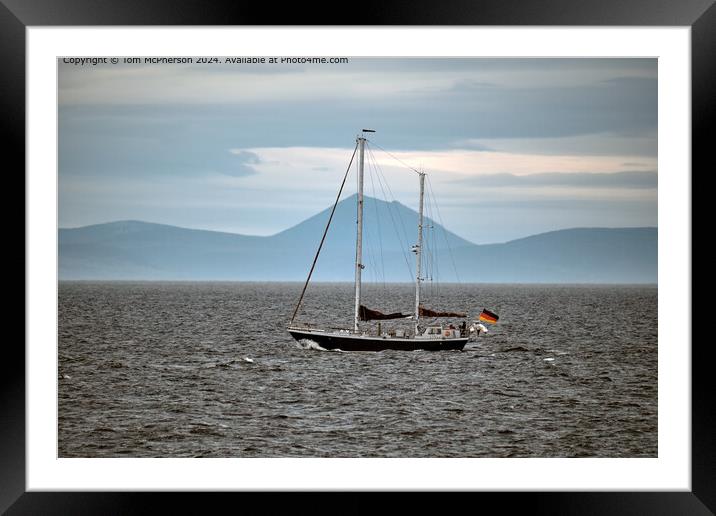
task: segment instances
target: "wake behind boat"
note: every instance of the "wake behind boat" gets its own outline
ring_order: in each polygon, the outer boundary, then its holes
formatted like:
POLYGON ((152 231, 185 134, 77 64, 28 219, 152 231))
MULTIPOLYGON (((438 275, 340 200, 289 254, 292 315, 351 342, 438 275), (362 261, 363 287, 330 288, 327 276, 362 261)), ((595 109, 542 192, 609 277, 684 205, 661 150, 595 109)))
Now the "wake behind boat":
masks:
MULTIPOLYGON (((411 249, 416 254, 415 271, 415 301, 413 314, 385 313, 367 308, 361 302, 362 272, 365 266, 362 262, 363 232, 363 194, 365 147, 367 140, 364 134, 376 132, 369 129, 363 129, 362 134, 357 137, 354 150, 307 278, 289 324, 288 331, 297 341, 312 341, 323 349, 344 351, 423 350, 437 351, 444 350, 462 350, 467 342, 486 332, 485 326, 476 322, 468 327, 468 314, 464 312, 439 311, 426 308, 421 304, 422 261, 423 249, 423 215, 425 191, 425 173, 417 171, 419 179, 419 201, 417 242, 411 249), (295 322, 298 313, 324 242, 355 156, 358 151, 356 256, 355 260, 355 297, 354 324, 352 329, 319 328, 311 324, 295 322), (413 319, 412 329, 395 328, 383 331, 380 321, 376 329, 362 328, 360 322, 391 320, 394 319, 413 319), (461 323, 437 323, 438 319, 461 320, 461 323), (421 317, 432 320, 430 324, 421 324, 421 317)), ((478 319, 495 323, 498 316, 484 309, 478 319)))

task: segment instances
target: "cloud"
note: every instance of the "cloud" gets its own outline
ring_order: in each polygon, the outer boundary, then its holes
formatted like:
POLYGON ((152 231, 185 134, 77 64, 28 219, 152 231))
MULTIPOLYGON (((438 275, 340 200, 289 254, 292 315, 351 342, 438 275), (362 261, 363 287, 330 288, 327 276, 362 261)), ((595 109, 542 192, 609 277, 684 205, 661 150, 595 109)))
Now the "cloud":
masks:
POLYGON ((234 167, 228 167, 223 170, 224 173, 232 177, 243 177, 257 173, 256 166, 261 164, 262 162, 258 155, 252 152, 240 150, 232 150, 231 152, 235 157, 236 163, 234 167))
POLYGON ((452 90, 452 79, 397 78, 393 84, 390 74, 368 78, 355 74, 339 78, 319 77, 320 86, 311 84, 318 77, 299 74, 306 82, 299 84, 288 76, 276 76, 262 75, 262 80, 253 84, 249 78, 216 74, 190 85, 182 82, 181 76, 151 77, 145 85, 137 79, 123 91, 113 82, 73 93, 77 101, 62 103, 59 112, 61 158, 78 156, 67 169, 87 167, 101 170, 103 162, 114 168, 147 168, 172 161, 176 170, 214 162, 218 153, 229 147, 335 147, 348 145, 362 126, 377 129, 376 137, 382 146, 393 150, 425 150, 466 148, 528 154, 656 155, 656 81, 601 82, 587 86, 486 88, 463 85, 461 92, 452 90), (360 92, 343 83, 369 81, 360 92), (244 93, 232 90, 235 79, 243 83, 244 93), (294 88, 303 88, 304 92, 295 97, 294 88), (118 97, 125 96, 126 102, 117 106, 118 97), (436 84, 428 91, 426 84, 436 84))
POLYGON ((472 184, 481 188, 520 187, 549 187, 556 186, 598 189, 626 188, 647 189, 657 188, 657 173, 653 171, 624 171, 611 173, 592 173, 588 172, 566 173, 540 173, 525 175, 505 174, 488 174, 473 178, 458 180, 463 184, 472 184))
MULTIPOLYGON (((562 154, 573 155, 627 155, 647 157, 657 156, 658 139, 656 130, 645 130, 635 134, 628 134, 624 132, 607 132, 557 137, 505 138, 489 138, 465 139, 454 142, 454 147, 512 153, 527 154, 556 155, 562 154)), ((627 162, 622 165, 627 167, 641 166, 641 164, 627 162)))
POLYGON ((468 149, 476 151, 493 151, 497 150, 493 147, 486 145, 479 140, 475 139, 463 139, 452 142, 452 146, 458 149, 468 149))
MULTIPOLYGON (((253 148, 222 151, 236 167, 236 160, 254 172, 246 175, 212 172, 200 175, 143 174, 130 176, 118 174, 81 177, 63 175, 60 179, 59 223, 64 226, 81 226, 89 223, 128 219, 139 219, 191 227, 261 235, 275 234, 332 205, 353 148, 253 148)), ((462 150, 451 157, 450 166, 465 173, 429 171, 429 196, 435 195, 445 226, 470 241, 488 243, 572 225, 591 226, 656 225, 656 191, 645 186, 657 176, 652 172, 589 172, 539 173, 529 174, 471 173, 474 157, 485 153, 462 150)), ((386 155, 379 156, 377 151, 366 163, 365 194, 384 199, 373 157, 377 158, 381 176, 390 186, 391 195, 385 190, 388 200, 396 200, 417 210, 418 184, 416 174, 386 155)), ((439 162, 443 152, 429 153, 412 151, 396 153, 400 159, 417 166, 421 160, 439 162)), ((344 198, 355 192, 355 164, 344 190, 344 198)), ((588 163, 590 166, 615 167, 622 162, 610 157, 607 161, 588 163)), ((544 166, 533 156, 525 155, 523 166, 544 166)))
MULTIPOLYGON (((463 228, 466 239, 479 240, 486 235, 514 232, 521 221, 531 229, 549 229, 555 222, 578 220, 583 226, 603 219, 600 209, 612 209, 610 220, 630 224, 650 219, 656 208, 657 130, 657 59, 555 59, 351 58, 349 64, 332 66, 282 65, 187 66, 183 65, 94 67, 59 66, 58 149, 61 223, 76 225, 116 219, 142 219, 255 234, 272 234, 331 205, 350 157, 357 133, 363 126, 378 130, 372 139, 404 162, 427 171, 449 227, 463 228), (496 226, 470 224, 477 211, 487 221, 504 216, 496 226)), ((393 197, 409 207, 417 208, 417 176, 377 148, 372 148, 366 171, 366 194, 382 197, 379 176, 389 181, 393 197)), ((355 179, 346 184, 346 196, 355 191, 355 179)))
POLYGON ((348 65, 296 69, 273 65, 247 67, 219 66, 214 68, 203 66, 84 67, 60 66, 60 106, 90 106, 118 113, 123 110, 145 119, 182 116, 195 121, 209 118, 232 119, 237 131, 250 138, 263 137, 252 145, 336 145, 335 135, 359 129, 364 124, 377 128, 391 148, 447 147, 454 139, 540 137, 560 137, 603 132, 643 131, 656 128, 656 60, 492 59, 352 59, 348 65), (356 126, 345 127, 350 119, 356 126))
MULTIPOLYGON (((621 167, 626 158, 618 156, 522 155, 461 149, 448 151, 401 151, 391 152, 401 163, 380 150, 372 149, 366 155, 364 192, 369 196, 397 201, 417 210, 418 194, 417 175, 403 164, 424 169, 428 174, 430 189, 440 206, 462 206, 463 214, 445 222, 454 223, 462 217, 474 200, 519 204, 527 200, 572 200, 576 202, 616 199, 637 201, 653 198, 656 186, 655 159, 638 158, 643 171, 624 171, 621 167)), ((295 209, 301 209, 301 215, 309 215, 327 207, 334 199, 352 152, 351 148, 274 147, 262 148, 236 149, 232 152, 247 152, 258 156, 259 163, 253 165, 258 174, 238 178, 223 176, 208 179, 218 188, 237 191, 271 192, 271 199, 284 201, 295 209)), ((355 192, 355 164, 345 188, 344 197, 355 192)))

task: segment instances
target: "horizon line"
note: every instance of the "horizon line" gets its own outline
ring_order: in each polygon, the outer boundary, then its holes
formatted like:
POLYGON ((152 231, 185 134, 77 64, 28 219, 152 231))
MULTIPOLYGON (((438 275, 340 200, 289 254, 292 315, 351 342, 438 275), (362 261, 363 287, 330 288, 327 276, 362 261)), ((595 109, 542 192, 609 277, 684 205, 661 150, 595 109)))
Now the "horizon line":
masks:
MULTIPOLYGON (((302 285, 305 280, 282 280, 278 279, 250 280, 226 279, 105 279, 100 278, 88 279, 61 279, 58 274, 57 282, 96 282, 119 283, 295 283, 302 285)), ((540 286, 557 286, 561 287, 568 286, 651 286, 658 287, 658 282, 461 282, 453 281, 451 282, 441 282, 442 286, 456 285, 460 286, 475 285, 517 285, 540 286)), ((352 285, 354 282, 350 280, 316 280, 311 283, 352 285)), ((386 285, 401 285, 414 287, 414 282, 385 282, 386 285)))

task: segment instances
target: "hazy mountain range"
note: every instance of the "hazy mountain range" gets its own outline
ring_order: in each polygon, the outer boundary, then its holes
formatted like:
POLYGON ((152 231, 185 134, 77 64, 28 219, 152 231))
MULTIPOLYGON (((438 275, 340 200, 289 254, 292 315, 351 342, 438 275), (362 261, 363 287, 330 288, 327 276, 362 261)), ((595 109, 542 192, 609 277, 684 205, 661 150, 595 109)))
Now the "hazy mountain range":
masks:
MULTIPOLYGON (((304 281, 331 210, 326 210, 286 230, 271 236, 253 236, 184 228, 138 221, 123 221, 59 230, 59 279, 156 280, 243 280, 304 281)), ((500 244, 476 245, 452 233, 428 217, 425 224, 424 272, 435 280, 450 282, 601 283, 657 283, 657 228, 575 228, 544 233, 500 244)), ((417 239, 417 213, 397 202, 389 203, 367 197, 364 211, 364 280, 413 282, 415 257, 410 248, 417 239)), ((354 276, 356 210, 354 195, 339 203, 313 277, 316 281, 352 281, 354 276)))

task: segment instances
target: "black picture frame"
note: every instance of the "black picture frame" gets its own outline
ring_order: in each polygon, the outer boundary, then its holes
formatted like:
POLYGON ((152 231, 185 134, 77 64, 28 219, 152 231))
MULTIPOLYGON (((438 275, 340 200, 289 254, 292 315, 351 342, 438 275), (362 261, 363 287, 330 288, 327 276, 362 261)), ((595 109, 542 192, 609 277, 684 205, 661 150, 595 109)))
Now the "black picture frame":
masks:
MULTIPOLYGON (((0 0, 0 99, 5 163, 14 162, 14 168, 4 167, 7 172, 25 170, 25 29, 30 26, 137 25, 444 25, 691 26, 692 62, 692 171, 698 169, 715 170, 710 133, 716 111, 716 10, 713 0, 670 1, 666 0, 511 0, 428 2, 373 1, 322 8, 302 3, 291 4, 202 2, 197 0, 0 0)), ((12 514, 122 514, 155 512, 157 507, 179 513, 210 512, 211 505, 227 503, 237 511, 237 496, 247 511, 256 501, 269 511, 304 509, 314 512, 363 513, 384 506, 372 493, 294 493, 279 500, 271 493, 135 493, 25 492, 25 353, 19 339, 6 339, 4 357, 6 366, 0 378, 0 510, 12 514)), ((708 339, 694 345, 691 335, 686 335, 681 345, 692 344, 692 492, 656 492, 469 493, 470 499, 455 494, 430 501, 421 492, 402 499, 401 510, 428 509, 432 503, 442 511, 454 504, 475 510, 486 502, 503 512, 517 509, 541 514, 713 514, 716 508, 714 417, 710 397, 715 388, 708 355, 708 339)), ((26 191, 22 173, 12 173, 21 191, 26 191)), ((18 222, 5 206, 6 220, 18 222)), ((16 254, 25 229, 13 249, 16 254)), ((10 196, 19 198, 13 185, 10 196)), ((694 313, 702 309, 692 304, 694 313)), ((23 264, 27 258, 23 247, 23 264)))

